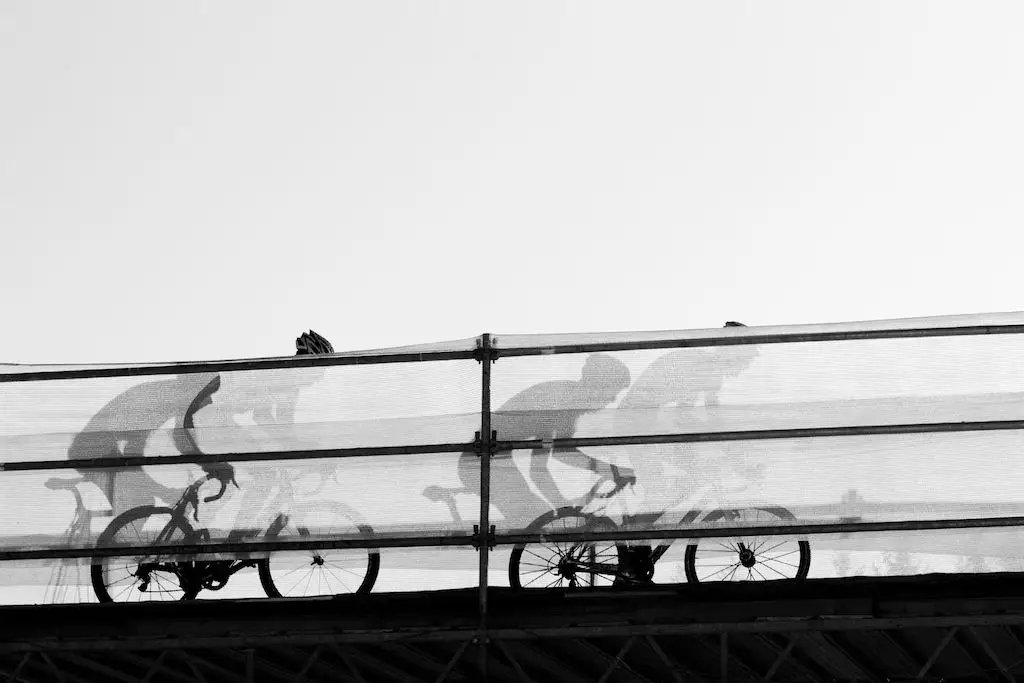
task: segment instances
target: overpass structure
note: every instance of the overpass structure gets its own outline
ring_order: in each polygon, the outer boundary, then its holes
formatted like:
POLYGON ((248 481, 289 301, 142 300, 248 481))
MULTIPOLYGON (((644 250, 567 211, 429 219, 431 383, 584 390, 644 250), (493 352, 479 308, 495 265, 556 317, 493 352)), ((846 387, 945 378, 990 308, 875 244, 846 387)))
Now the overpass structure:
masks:
POLYGON ((17 683, 185 683, 222 681, 228 683, 308 682, 395 683, 492 682, 499 683, 752 682, 1014 681, 1024 679, 1024 581, 1016 574, 862 578, 784 582, 662 586, 641 590, 592 589, 573 592, 492 590, 488 626, 481 628, 475 591, 352 596, 306 600, 266 600, 118 605, 61 605, 0 608, 0 676, 17 683))
POLYGON ((817 550, 851 537, 870 549, 883 533, 910 548, 940 544, 946 557, 981 552, 1018 559, 1015 532, 1024 522, 1024 313, 860 323, 593 335, 497 336, 369 352, 217 362, 65 367, 0 366, 0 588, 18 591, 25 567, 53 569, 50 582, 94 590, 103 599, 143 599, 143 604, 13 606, 0 608, 0 675, 11 681, 399 681, 774 681, 1016 680, 1020 673, 1022 607, 1016 574, 938 575, 827 578, 817 550), (390 550, 476 548, 475 589, 397 594, 372 591, 390 550), (624 575, 624 562, 596 562, 597 549, 672 544, 685 549, 686 585, 603 586, 624 575), (227 578, 174 570, 212 562, 264 561, 263 589, 291 598, 148 604, 149 597, 188 596, 227 578), (494 549, 553 548, 557 551, 531 580, 524 568, 509 567, 509 587, 494 582, 494 549), (358 581, 333 585, 322 576, 285 586, 291 573, 320 571, 328 554, 342 555, 358 581), (740 551, 730 573, 700 569, 699 560, 720 546, 740 551), (754 550, 790 543, 800 565, 754 557, 754 550), (225 484, 214 496, 197 473, 200 468, 225 484), (963 539, 995 529, 1007 532, 971 546, 963 539), (781 579, 720 586, 720 578, 781 579), (125 590, 107 581, 117 564, 125 590))

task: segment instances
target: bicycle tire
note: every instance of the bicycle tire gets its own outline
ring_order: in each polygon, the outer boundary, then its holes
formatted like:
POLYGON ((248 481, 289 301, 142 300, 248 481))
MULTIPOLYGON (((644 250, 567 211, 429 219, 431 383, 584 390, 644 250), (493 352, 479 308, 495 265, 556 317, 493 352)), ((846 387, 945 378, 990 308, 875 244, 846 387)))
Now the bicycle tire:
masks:
MULTIPOLYGON (((512 551, 509 563, 509 584, 514 589, 563 587, 570 590, 582 587, 575 579, 575 571, 568 575, 558 572, 558 578, 542 587, 532 584, 545 573, 555 574, 563 561, 579 557, 585 552, 595 557, 590 561, 605 560, 618 562, 618 553, 615 541, 601 542, 588 541, 582 542, 560 542, 549 541, 536 544, 517 544, 512 551), (529 546, 554 548, 558 563, 553 563, 531 549, 530 553, 544 564, 534 564, 541 569, 526 570, 539 576, 524 584, 522 580, 523 568, 531 564, 523 561, 523 556, 529 546), (559 585, 568 582, 567 586, 559 585)), ((564 507, 544 513, 527 527, 526 533, 538 533, 559 520, 579 519, 584 525, 572 527, 589 531, 611 531, 616 529, 614 522, 606 517, 584 512, 579 507, 564 507)), ((590 578, 590 586, 598 585, 598 576, 605 576, 594 572, 580 572, 590 578)), ((608 576, 606 583, 611 586, 617 576, 608 576)), ((563 525, 562 531, 570 529, 563 525)))
MULTIPOLYGON (((792 576, 788 576, 769 564, 770 569, 780 575, 781 579, 802 580, 806 578, 809 571, 811 555, 810 544, 805 540, 797 540, 795 550, 785 548, 777 557, 784 557, 796 552, 800 553, 797 563, 783 562, 775 557, 769 558, 767 562, 775 562, 796 568, 792 576)), ((700 578, 697 565, 697 555, 699 543, 687 545, 685 560, 685 572, 688 583, 708 582, 708 576, 700 578)), ((792 521, 796 518, 790 511, 780 507, 757 507, 743 509, 763 512, 781 520, 792 521)), ((718 521, 728 513, 737 511, 727 510, 715 510, 707 515, 703 521, 708 522, 718 521)), ((713 576, 726 572, 728 567, 734 568, 726 576, 735 576, 739 572, 738 567, 743 566, 738 562, 734 564, 716 565, 722 567, 713 576)), ((747 576, 752 578, 738 580, 778 580, 773 575, 757 572, 760 579, 752 577, 755 572, 748 567, 747 576)), ((753 543, 745 543, 752 539, 746 536, 739 540, 749 546, 754 546, 752 551, 756 559, 760 546, 755 545, 758 539, 755 534, 753 543)), ((738 557, 740 551, 738 547, 723 546, 726 552, 736 552, 738 557)), ((767 552, 787 543, 784 539, 762 552, 767 552)), ((760 561, 764 563, 766 558, 762 557, 760 561)), ((714 552, 724 552, 714 548, 714 552)), ((726 539, 731 543, 733 539, 726 539)), ((777 537, 764 537, 773 539, 777 537)))
MULTIPOLYGON (((113 547, 118 532, 131 525, 135 531, 135 536, 144 544, 145 540, 135 522, 166 515, 168 518, 166 522, 157 522, 154 526, 160 527, 160 536, 170 528, 180 529, 180 538, 184 541, 192 535, 193 530, 186 520, 181 519, 172 508, 153 506, 140 506, 126 511, 117 516, 104 530, 97 539, 96 547, 113 547)), ((130 597, 135 594, 129 588, 114 595, 110 593, 106 574, 110 565, 127 561, 129 565, 134 558, 128 557, 98 558, 91 566, 91 580, 94 592, 100 602, 118 602, 119 597, 130 597)), ((180 585, 180 574, 174 578, 177 583, 177 589, 168 591, 168 595, 172 596, 180 592, 180 597, 167 599, 192 600, 198 595, 199 589, 180 585)), ((130 577, 136 575, 128 569, 130 577)), ((157 590, 148 595, 158 595, 157 590)), ((147 593, 140 589, 139 593, 147 593)), ((179 537, 174 533, 173 538, 179 537)), ((156 600, 161 598, 150 598, 156 600)))
MULTIPOLYGON (((268 557, 255 561, 265 595, 272 598, 291 597, 309 597, 315 595, 364 594, 371 591, 379 574, 380 560, 379 550, 370 548, 308 551, 289 553, 271 553, 268 557), (302 582, 301 578, 291 585, 292 589, 281 591, 280 578, 274 579, 274 567, 282 565, 287 558, 313 556, 312 568, 306 587, 312 587, 312 576, 317 575, 318 593, 297 595, 295 590, 302 582), (362 556, 366 556, 365 571, 354 590, 335 591, 339 584, 343 588, 349 588, 344 578, 345 574, 355 574, 347 565, 363 566, 362 556), (347 558, 353 558, 351 563, 342 560, 347 558)), ((300 537, 311 537, 310 524, 316 515, 327 510, 334 519, 343 519, 364 538, 372 539, 374 535, 372 527, 363 521, 355 511, 343 503, 330 501, 324 501, 304 506, 289 514, 289 522, 300 537)), ((272 534, 268 532, 267 539, 278 538, 283 528, 272 534)), ((343 527, 336 526, 330 530, 335 533, 343 527)))

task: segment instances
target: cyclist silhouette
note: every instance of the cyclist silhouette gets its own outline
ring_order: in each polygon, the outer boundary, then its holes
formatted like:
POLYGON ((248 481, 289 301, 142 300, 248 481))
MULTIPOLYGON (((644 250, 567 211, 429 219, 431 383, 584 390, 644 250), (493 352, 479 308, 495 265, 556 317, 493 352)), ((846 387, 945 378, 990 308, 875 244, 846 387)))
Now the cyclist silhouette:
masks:
MULTIPOLYGON (((646 368, 619 403, 617 411, 618 423, 617 433, 637 433, 637 421, 661 420, 657 412, 666 407, 684 410, 698 407, 702 401, 705 408, 718 406, 720 393, 726 381, 743 373, 759 354, 755 345, 737 345, 728 347, 692 348, 673 351, 658 358, 646 368)), ((694 478, 693 468, 684 473, 680 456, 681 444, 639 446, 638 457, 631 459, 638 479, 643 487, 643 506, 650 512, 665 512, 680 500, 688 490, 683 479, 684 474, 694 478)), ((617 545, 621 577, 616 579, 617 584, 649 581, 653 573, 652 546, 643 544, 634 545, 628 542, 617 545)), ((724 327, 745 327, 742 323, 728 321, 724 327)), ((665 431, 659 423, 656 431, 665 431)))
MULTIPOLYGON (((169 454, 172 443, 175 451, 187 455, 200 453, 191 434, 196 413, 208 407, 209 421, 215 426, 232 426, 236 415, 251 413, 256 425, 291 422, 300 388, 294 381, 291 386, 267 387, 262 385, 248 391, 232 391, 229 401, 215 401, 214 397, 222 388, 222 374, 196 373, 139 384, 124 391, 100 409, 73 439, 68 451, 70 460, 169 454), (171 427, 171 444, 154 445, 153 436, 171 427)), ((128 509, 162 500, 169 504, 177 500, 185 490, 185 486, 170 486, 156 479, 141 467, 80 470, 84 481, 95 484, 106 495, 114 516, 128 509)), ((311 331, 296 339, 297 355, 333 351, 326 339, 311 331)), ((220 477, 231 477, 231 466, 225 462, 203 466, 204 472, 220 477)))
MULTIPOLYGON (((664 408, 678 408, 681 417, 687 409, 698 408, 702 403, 705 408, 718 406, 720 392, 727 381, 742 374, 759 354, 756 345, 737 345, 732 346, 682 349, 662 355, 643 371, 620 402, 617 411, 620 426, 616 433, 636 432, 635 421, 660 420, 656 412, 664 408)), ((634 467, 643 484, 645 505, 664 508, 674 502, 673 498, 683 491, 678 484, 680 465, 678 455, 679 445, 667 444, 661 447, 644 446, 643 454, 634 460, 634 467)), ((724 327, 745 327, 742 323, 730 321, 724 327)))
MULTIPOLYGON (((622 362, 607 354, 592 354, 586 361, 579 380, 543 382, 530 387, 511 398, 494 413, 492 424, 501 440, 523 440, 569 438, 575 435, 578 422, 585 414, 606 408, 629 383, 629 371, 622 362)), ((494 479, 490 494, 491 501, 509 524, 525 526, 544 510, 558 508, 570 502, 560 491, 549 470, 550 458, 573 467, 596 472, 604 468, 617 483, 630 477, 631 473, 572 448, 563 449, 541 448, 531 451, 529 482, 509 459, 493 470, 494 479), (539 495, 531 488, 531 481, 539 495)), ((454 503, 454 496, 460 494, 480 494, 480 458, 472 452, 460 456, 457 469, 462 488, 427 487, 423 494, 430 500, 447 502, 457 523, 461 521, 454 503)))
MULTIPOLYGON (((578 381, 543 381, 510 398, 494 415, 493 424, 502 440, 561 439, 575 436, 579 420, 586 414, 604 409, 630 384, 630 371, 619 359, 606 354, 593 354, 587 358, 578 381)), ((550 471, 551 459, 578 469, 597 471, 604 466, 615 480, 620 476, 618 469, 575 448, 558 449, 540 448, 531 452, 529 472, 531 480, 546 500, 556 509, 571 503, 561 492, 550 471)))

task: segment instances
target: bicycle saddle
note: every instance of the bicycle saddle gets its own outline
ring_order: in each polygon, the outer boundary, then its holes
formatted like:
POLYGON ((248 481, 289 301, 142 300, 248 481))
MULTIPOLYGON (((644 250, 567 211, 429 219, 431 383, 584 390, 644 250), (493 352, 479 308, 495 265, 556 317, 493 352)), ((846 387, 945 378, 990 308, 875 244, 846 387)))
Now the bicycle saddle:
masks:
POLYGON ((72 490, 79 484, 85 481, 85 477, 67 478, 54 477, 46 480, 45 485, 48 489, 55 490, 72 490))

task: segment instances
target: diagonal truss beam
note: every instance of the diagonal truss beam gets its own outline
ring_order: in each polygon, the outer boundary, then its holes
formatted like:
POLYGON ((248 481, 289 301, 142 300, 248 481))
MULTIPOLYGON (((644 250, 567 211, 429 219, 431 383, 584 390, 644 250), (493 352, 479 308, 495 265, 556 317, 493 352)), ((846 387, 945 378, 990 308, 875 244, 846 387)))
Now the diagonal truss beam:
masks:
POLYGON ((435 680, 436 683, 443 683, 451 672, 455 667, 467 649, 471 642, 471 640, 465 640, 452 656, 444 668, 435 680))
POLYGON ((158 671, 165 671, 162 665, 169 653, 169 650, 162 650, 141 681, 141 683, 148 683, 156 673, 158 671))
POLYGON ((989 642, 975 627, 969 627, 967 630, 971 637, 977 641, 990 659, 995 665, 1004 678, 1010 683, 1016 683, 1016 679, 1007 667, 1002 663, 989 642))
POLYGON ((366 682, 347 649, 336 645, 335 649, 338 655, 341 657, 349 671, 358 683, 366 683, 366 682))
POLYGON ((6 683, 14 683, 19 680, 19 677, 22 671, 25 667, 33 651, 26 651, 21 658, 19 662, 13 670, 6 676, 6 683))
POLYGON ((818 636, 831 647, 841 654, 860 674, 860 679, 877 683, 883 683, 876 673, 869 669, 867 665, 860 659, 852 654, 847 647, 841 644, 838 640, 835 635, 827 632, 821 632, 818 636))
POLYGON ((948 630, 936 648, 929 657, 918 673, 915 680, 921 682, 936 662, 943 651, 957 634, 959 627, 955 626, 948 630))
POLYGON ((64 673, 57 665, 47 652, 41 650, 40 655, 55 674, 60 683, 68 683, 68 679, 64 673))
POLYGON ((789 639, 786 646, 776 659, 769 669, 761 679, 762 683, 768 683, 773 677, 795 647, 803 635, 799 633, 789 639))
MULTIPOLYGON (((636 636, 629 637, 609 664, 607 669, 597 683, 607 683, 614 672, 619 666, 633 674, 635 679, 643 682, 650 683, 648 678, 642 676, 626 664, 624 660, 625 657, 637 640, 636 636)), ((606 659, 608 655, 591 643, 585 642, 588 647, 601 653, 606 659)))
POLYGON ((302 683, 309 671, 317 661, 323 649, 323 645, 321 645, 314 648, 300 670, 292 680, 291 683, 302 683))
POLYGON ((673 677, 676 683, 684 683, 683 675, 677 662, 674 662, 661 647, 657 642, 653 636, 645 636, 645 641, 651 649, 665 665, 673 677))
POLYGON ((519 678, 522 683, 534 683, 533 679, 527 675, 516 658, 514 657, 512 653, 505 645, 501 639, 493 641, 497 647, 511 663, 519 678))

